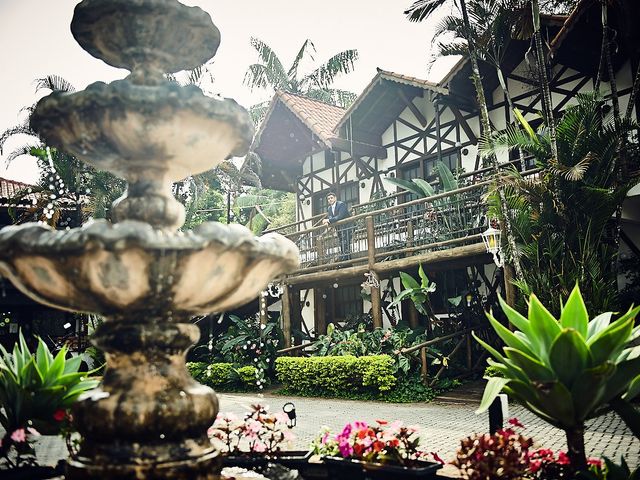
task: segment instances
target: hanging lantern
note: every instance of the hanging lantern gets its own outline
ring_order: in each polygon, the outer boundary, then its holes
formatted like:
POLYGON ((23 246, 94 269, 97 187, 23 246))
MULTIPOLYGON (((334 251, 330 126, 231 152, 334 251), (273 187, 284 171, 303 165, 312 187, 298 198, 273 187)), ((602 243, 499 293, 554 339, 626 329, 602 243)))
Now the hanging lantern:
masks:
POLYGON ((491 226, 482 233, 482 238, 487 252, 492 254, 494 262, 499 268, 503 266, 502 256, 501 239, 501 231, 491 226))

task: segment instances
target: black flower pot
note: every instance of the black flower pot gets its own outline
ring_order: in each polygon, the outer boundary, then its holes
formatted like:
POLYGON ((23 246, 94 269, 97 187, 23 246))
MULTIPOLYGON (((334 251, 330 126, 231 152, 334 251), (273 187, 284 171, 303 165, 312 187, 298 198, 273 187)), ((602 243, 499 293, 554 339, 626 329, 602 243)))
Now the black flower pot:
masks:
POLYGON ((43 480, 52 479, 60 476, 64 474, 64 468, 65 462, 61 461, 56 467, 46 466, 25 466, 4 470, 0 470, 0 478, 3 480, 43 480))
POLYGON ((329 478, 337 480, 388 480, 433 479, 437 478, 435 473, 443 466, 438 463, 415 460, 408 463, 407 465, 374 463, 351 459, 346 459, 339 457, 324 457, 323 460, 327 466, 329 478))
POLYGON ((295 451, 283 451, 275 454, 263 455, 257 453, 241 455, 228 455, 223 457, 223 466, 228 467, 239 467, 259 471, 265 467, 269 463, 273 463, 280 464, 290 469, 295 469, 301 471, 305 468, 311 455, 310 451, 295 451))

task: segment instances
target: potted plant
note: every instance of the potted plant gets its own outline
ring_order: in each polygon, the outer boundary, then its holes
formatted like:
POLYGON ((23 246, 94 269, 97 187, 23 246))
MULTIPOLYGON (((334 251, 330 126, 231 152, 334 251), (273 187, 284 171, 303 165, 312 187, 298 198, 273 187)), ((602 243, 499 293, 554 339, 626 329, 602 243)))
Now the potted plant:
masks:
POLYGON ((67 410, 76 400, 80 394, 97 386, 99 381, 87 377, 87 372, 79 372, 81 357, 66 358, 68 351, 64 346, 55 356, 50 352, 45 342, 39 337, 36 353, 31 353, 21 332, 18 341, 11 352, 0 346, 0 423, 6 432, 0 442, 0 457, 4 458, 0 466, 0 470, 7 469, 0 476, 7 479, 32 479, 49 478, 61 474, 61 470, 51 467, 38 467, 34 444, 40 432, 50 434, 62 434, 67 436, 67 443, 71 446, 67 410))
POLYGON ((286 450, 282 448, 292 442, 295 437, 290 431, 287 425, 288 417, 285 412, 269 413, 267 407, 256 404, 251 406, 252 410, 242 418, 230 413, 219 413, 214 424, 209 430, 209 436, 223 456, 223 466, 236 466, 245 468, 256 469, 264 468, 269 462, 281 464, 290 468, 299 468, 305 466, 312 452, 302 451, 286 450))
POLYGON ((339 434, 333 435, 326 427, 314 442, 314 452, 323 456, 323 460, 327 464, 330 478, 350 480, 361 479, 374 479, 435 478, 436 472, 444 462, 434 453, 428 453, 420 449, 420 438, 417 427, 405 425, 398 421, 390 423, 382 420, 377 420, 375 425, 370 425, 365 422, 357 421, 347 424, 339 434), (429 456, 437 461, 433 462, 425 460, 429 456))

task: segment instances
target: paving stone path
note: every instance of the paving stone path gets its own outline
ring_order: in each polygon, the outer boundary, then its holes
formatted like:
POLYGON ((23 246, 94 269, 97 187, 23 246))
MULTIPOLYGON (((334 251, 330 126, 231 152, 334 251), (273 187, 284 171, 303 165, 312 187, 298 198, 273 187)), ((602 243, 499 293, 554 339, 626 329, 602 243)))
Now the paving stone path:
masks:
MULTIPOLYGON (((419 425, 424 433, 423 440, 427 450, 434 451, 447 461, 453 459, 461 439, 478 432, 488 432, 488 418, 486 414, 478 415, 474 413, 479 404, 483 387, 480 383, 472 383, 444 395, 429 403, 397 404, 330 399, 287 397, 268 393, 262 396, 247 394, 219 394, 221 411, 240 414, 247 411, 252 403, 268 404, 271 411, 278 411, 288 400, 296 404, 297 424, 293 431, 296 436, 294 448, 306 449, 322 425, 327 425, 334 431, 341 429, 346 422, 358 419, 373 423, 376 419, 400 420, 408 424, 419 425)), ((640 443, 616 414, 609 414, 588 422, 585 435, 587 455, 600 457, 605 456, 618 460, 622 454, 631 467, 640 466, 640 443)), ((509 416, 518 418, 526 427, 523 434, 534 438, 537 446, 559 450, 567 450, 564 432, 542 421, 519 405, 509 404, 509 416)))
MULTIPOLYGON (((372 422, 377 419, 400 420, 408 424, 419 425, 424 433, 424 439, 427 449, 436 452, 447 461, 452 459, 461 439, 476 432, 488 431, 488 420, 486 415, 475 415, 474 410, 478 407, 483 385, 473 382, 440 397, 430 403, 396 404, 329 399, 290 397, 269 393, 264 395, 248 394, 219 394, 221 411, 242 414, 248 411, 252 402, 270 406, 270 411, 277 411, 288 401, 294 401, 297 415, 297 426, 292 430, 296 436, 293 449, 306 449, 322 425, 326 425, 336 431, 346 423, 357 419, 372 422)), ((607 456, 618 460, 621 454, 632 467, 640 466, 640 441, 634 437, 617 415, 609 414, 588 422, 585 437, 588 456, 607 456)), ((567 450, 564 433, 542 421, 518 405, 509 404, 510 417, 517 417, 526 427, 524 434, 533 437, 540 447, 567 450)), ((58 460, 66 457, 66 448, 59 437, 44 437, 36 447, 40 464, 53 466, 58 460)), ((455 476, 455 470, 447 466, 446 473, 455 476)))

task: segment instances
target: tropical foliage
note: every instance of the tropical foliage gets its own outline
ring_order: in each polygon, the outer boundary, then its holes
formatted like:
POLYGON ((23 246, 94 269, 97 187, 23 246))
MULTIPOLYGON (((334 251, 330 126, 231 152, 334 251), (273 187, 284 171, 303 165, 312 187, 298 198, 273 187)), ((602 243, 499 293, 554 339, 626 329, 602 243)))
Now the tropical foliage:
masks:
MULTIPOLYGON (((578 96, 579 103, 565 111, 557 126, 557 142, 558 156, 552 155, 549 131, 543 124, 536 132, 519 113, 520 127, 511 126, 505 131, 496 133, 482 142, 481 149, 484 155, 493 155, 502 150, 522 149, 526 154, 533 156, 542 171, 537 179, 524 178, 516 171, 503 175, 489 199, 491 216, 503 218, 506 209, 512 218, 512 227, 525 277, 515 283, 526 296, 535 291, 552 312, 559 313, 561 296, 567 296, 577 281, 593 309, 600 310, 617 308, 617 283, 615 265, 617 250, 611 234, 611 220, 631 187, 638 181, 639 172, 630 173, 622 183, 617 174, 620 158, 617 147, 637 126, 630 120, 616 122, 610 113, 603 113, 604 101, 593 94, 578 96), (502 191, 507 202, 503 204, 495 193, 498 189, 502 191)), ((638 162, 637 150, 629 149, 629 156, 638 162)))
POLYGON ((18 451, 18 464, 22 455, 34 454, 28 439, 39 431, 58 432, 65 417, 65 412, 76 400, 80 394, 97 386, 99 381, 87 377, 87 372, 78 372, 82 358, 78 356, 66 359, 68 353, 66 345, 54 356, 49 350, 45 342, 39 337, 35 354, 31 352, 21 332, 18 341, 11 352, 0 346, 0 422, 5 432, 0 445, 0 454, 8 458, 8 452, 13 447, 18 451))
POLYGON ((488 362, 504 376, 489 377, 479 411, 485 411, 501 391, 506 392, 539 417, 566 432, 568 452, 572 464, 578 469, 586 469, 584 441, 585 421, 598 416, 613 408, 619 414, 636 435, 640 439, 640 413, 627 403, 640 395, 640 346, 634 346, 634 340, 640 337, 640 326, 633 326, 640 307, 630 310, 613 321, 611 312, 602 313, 591 320, 579 288, 576 286, 562 307, 559 318, 554 317, 534 294, 529 299, 528 319, 501 300, 502 309, 515 329, 511 331, 495 319, 491 313, 487 315, 492 326, 506 345, 501 352, 477 337, 478 342, 494 357, 488 362))
MULTIPOLYGON (((304 63, 315 60, 315 47, 312 41, 307 39, 302 45, 290 67, 286 68, 271 47, 260 39, 251 37, 251 46, 257 51, 260 61, 249 66, 245 76, 245 82, 252 90, 259 89, 265 89, 273 93, 277 91, 285 91, 346 108, 357 98, 354 93, 332 87, 333 83, 340 74, 348 74, 353 70, 355 62, 358 58, 357 50, 350 49, 337 53, 324 63, 308 73, 301 73, 304 63)), ((255 123, 259 123, 266 113, 269 101, 253 105, 250 110, 255 123)))
POLYGON ((404 288, 392 302, 391 306, 397 305, 403 300, 407 298, 411 299, 417 311, 430 318, 435 316, 429 302, 429 295, 436 291, 436 283, 430 282, 421 265, 419 265, 418 271, 420 283, 410 275, 404 272, 399 272, 401 281, 404 288))

